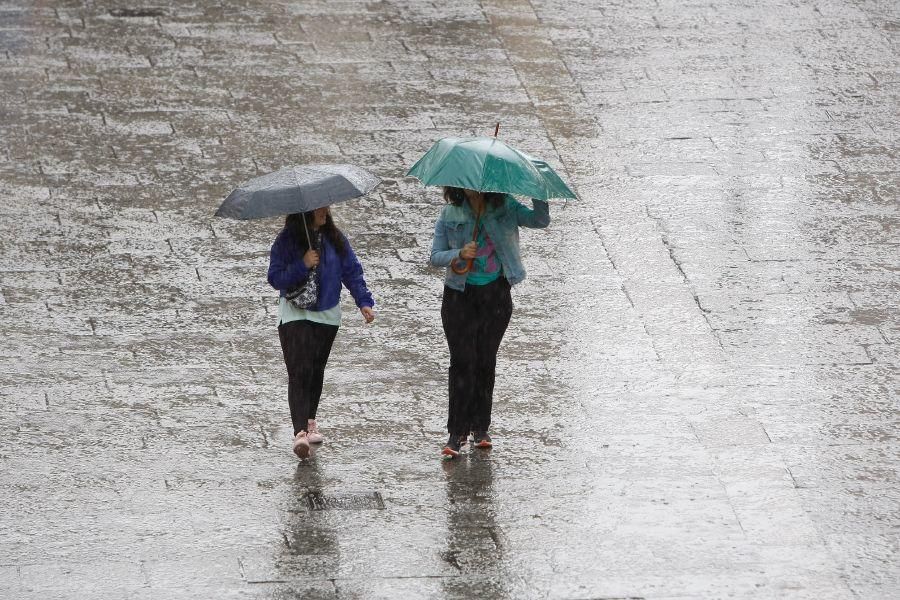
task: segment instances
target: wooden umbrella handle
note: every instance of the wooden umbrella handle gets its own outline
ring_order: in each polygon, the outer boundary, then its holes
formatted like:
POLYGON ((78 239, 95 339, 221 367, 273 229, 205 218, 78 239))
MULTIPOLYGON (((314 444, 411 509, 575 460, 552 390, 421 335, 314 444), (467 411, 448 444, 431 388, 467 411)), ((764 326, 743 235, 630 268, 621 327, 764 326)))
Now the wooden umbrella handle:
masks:
POLYGON ((470 259, 465 261, 455 261, 451 264, 451 268, 454 273, 462 275, 468 272, 472 267, 473 261, 474 260, 470 259))
MULTIPOLYGON (((464 274, 471 270, 474 259, 467 259, 463 262, 462 266, 458 266, 462 259, 458 260, 454 260, 451 264, 452 271, 457 274, 464 274)), ((477 242, 478 231, 480 223, 480 216, 476 221, 473 230, 472 242, 473 241, 477 242)))

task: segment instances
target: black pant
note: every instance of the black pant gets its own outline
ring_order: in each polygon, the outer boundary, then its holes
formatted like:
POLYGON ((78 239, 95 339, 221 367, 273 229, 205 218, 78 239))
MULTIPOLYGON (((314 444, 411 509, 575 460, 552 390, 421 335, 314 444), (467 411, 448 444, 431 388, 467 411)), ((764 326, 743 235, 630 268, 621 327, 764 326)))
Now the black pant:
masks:
POLYGON ((489 284, 481 286, 467 285, 463 292, 445 286, 441 311, 442 322, 450 353, 449 384, 449 412, 447 426, 449 434, 465 435, 470 431, 487 431, 490 425, 497 352, 512 315, 512 302, 509 282, 502 277, 489 284))
POLYGON ((288 374, 288 398, 294 433, 307 430, 308 419, 315 419, 323 387, 324 371, 337 332, 339 327, 305 320, 285 322, 278 326, 279 337, 288 374))

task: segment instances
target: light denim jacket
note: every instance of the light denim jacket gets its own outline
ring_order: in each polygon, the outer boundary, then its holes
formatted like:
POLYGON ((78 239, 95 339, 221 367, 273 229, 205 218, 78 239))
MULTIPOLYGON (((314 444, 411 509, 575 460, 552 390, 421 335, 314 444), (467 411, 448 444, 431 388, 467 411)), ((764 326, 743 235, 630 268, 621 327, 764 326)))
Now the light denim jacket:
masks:
MULTIPOLYGON (((525 270, 520 256, 518 227, 522 226, 532 228, 546 228, 550 222, 548 202, 532 198, 533 209, 529 209, 509 195, 506 195, 504 204, 496 209, 491 208, 482 216, 481 224, 494 244, 503 269, 503 274, 512 286, 525 279, 525 270)), ((466 202, 459 206, 449 204, 444 207, 436 224, 430 259, 432 265, 446 268, 445 285, 462 292, 465 288, 467 274, 455 274, 450 267, 453 261, 459 259, 459 251, 464 245, 472 240, 475 216, 466 202)))

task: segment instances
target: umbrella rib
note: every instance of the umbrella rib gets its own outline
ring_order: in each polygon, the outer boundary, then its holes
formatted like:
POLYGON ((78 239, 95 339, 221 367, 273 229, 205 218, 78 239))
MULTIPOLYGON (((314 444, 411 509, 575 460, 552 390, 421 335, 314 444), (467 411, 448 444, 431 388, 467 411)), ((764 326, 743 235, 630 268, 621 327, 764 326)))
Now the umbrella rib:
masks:
MULTIPOLYGON (((482 163, 481 175, 480 180, 480 186, 485 188, 485 180, 488 160, 490 157, 490 151, 485 153, 484 159, 482 163)), ((491 145, 493 145, 494 141, 491 141, 491 145)))

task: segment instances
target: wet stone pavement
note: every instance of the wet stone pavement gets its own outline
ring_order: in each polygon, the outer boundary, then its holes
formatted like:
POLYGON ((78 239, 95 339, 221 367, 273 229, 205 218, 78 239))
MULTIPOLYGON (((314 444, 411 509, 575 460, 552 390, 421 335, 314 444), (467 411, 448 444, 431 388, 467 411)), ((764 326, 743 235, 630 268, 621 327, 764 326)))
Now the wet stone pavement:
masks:
POLYGON ((200 2, 161 4, 9 2, 0 3, 0 446, 0 598, 17 599, 549 598, 882 600, 900 597, 898 387, 900 6, 892 0, 609 2, 546 0, 200 2), (501 350, 494 415, 495 450, 442 464, 448 355, 438 318, 442 276, 426 264, 439 195, 402 175, 439 136, 489 134, 498 120, 505 140, 552 163, 580 194, 579 201, 553 203, 551 228, 521 233, 528 279, 514 290, 515 316, 501 350), (334 210, 364 263, 379 308, 377 323, 366 327, 345 295, 343 325, 330 360, 320 417, 328 441, 311 460, 299 464, 292 454, 273 291, 265 283, 268 250, 280 222, 228 222, 211 217, 222 198, 241 181, 290 163, 338 161, 365 165, 386 179, 376 193, 334 210))

